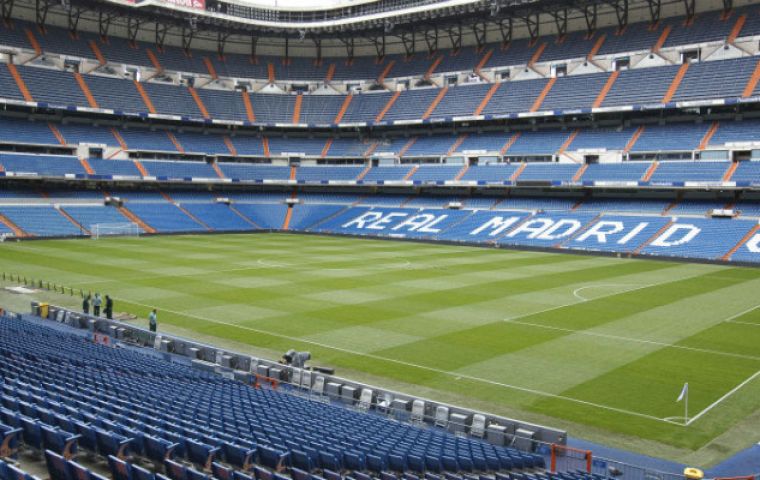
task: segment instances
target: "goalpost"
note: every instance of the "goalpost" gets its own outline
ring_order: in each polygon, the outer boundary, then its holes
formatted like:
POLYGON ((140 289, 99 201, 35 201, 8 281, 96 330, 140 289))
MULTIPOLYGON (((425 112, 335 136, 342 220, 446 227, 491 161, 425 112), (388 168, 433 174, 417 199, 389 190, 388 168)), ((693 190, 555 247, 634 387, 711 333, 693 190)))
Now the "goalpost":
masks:
POLYGON ((91 225, 90 230, 92 239, 98 239, 103 236, 139 236, 141 232, 140 227, 134 223, 99 223, 91 225))

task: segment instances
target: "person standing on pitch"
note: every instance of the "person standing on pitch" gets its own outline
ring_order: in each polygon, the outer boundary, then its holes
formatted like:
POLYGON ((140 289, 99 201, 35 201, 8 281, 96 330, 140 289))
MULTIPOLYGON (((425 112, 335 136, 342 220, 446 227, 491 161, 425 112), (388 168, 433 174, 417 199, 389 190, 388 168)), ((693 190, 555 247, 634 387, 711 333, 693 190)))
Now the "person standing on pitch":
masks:
POLYGON ((113 317, 113 302, 112 298, 108 295, 106 295, 105 298, 105 305, 104 312, 105 314, 107 319, 111 320, 113 317))
POLYGON ((102 303, 102 300, 99 293, 96 292, 92 303, 93 307, 93 315, 95 316, 99 316, 100 314, 101 307, 102 303))
POLYGON ((157 328, 157 310, 153 309, 149 315, 149 327, 151 332, 156 332, 157 328))
POLYGON ((89 294, 83 298, 82 309, 85 315, 89 315, 90 303, 90 296, 89 294))

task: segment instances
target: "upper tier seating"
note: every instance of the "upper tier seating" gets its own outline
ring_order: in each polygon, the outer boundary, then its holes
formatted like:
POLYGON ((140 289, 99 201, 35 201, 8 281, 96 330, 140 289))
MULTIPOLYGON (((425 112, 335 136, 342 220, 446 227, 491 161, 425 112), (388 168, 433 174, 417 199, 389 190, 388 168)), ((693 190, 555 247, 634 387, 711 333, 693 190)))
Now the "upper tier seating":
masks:
POLYGON ((751 76, 759 59, 755 57, 746 57, 744 58, 706 62, 690 65, 674 96, 672 101, 690 101, 714 98, 738 98, 742 96, 748 80, 751 76))
POLYGON ((507 156, 516 155, 551 155, 557 152, 570 136, 571 132, 567 131, 555 130, 550 131, 546 130, 540 130, 538 131, 522 133, 506 152, 507 156))
POLYGON ((755 185, 760 185, 760 161, 744 161, 740 162, 732 178, 733 181, 740 182, 749 182, 755 185))
POLYGON ((72 105, 88 106, 88 101, 71 73, 47 68, 38 68, 22 66, 17 66, 18 72, 23 79, 31 95, 35 101, 49 103, 61 106, 72 105), (50 87, 55 84, 55 88, 50 87))
POLYGON ((696 149, 711 125, 707 122, 699 124, 672 124, 652 126, 646 126, 643 132, 631 150, 633 152, 685 151, 690 151, 696 149))
POLYGON ((0 116, 0 142, 20 144, 37 144, 58 145, 58 141, 46 122, 34 121, 26 121, 22 119, 13 119, 9 117, 0 116))
POLYGON ((453 179, 462 169, 462 165, 455 165, 451 166, 447 165, 421 165, 414 173, 411 177, 411 180, 425 182, 442 182, 453 179))
POLYGON ((412 166, 406 165, 408 166, 384 166, 372 168, 364 178, 364 181, 378 181, 399 180, 403 180, 412 170, 412 166))
POLYGON ((620 181, 635 182, 641 180, 644 175, 651 165, 649 162, 624 162, 617 164, 591 164, 584 173, 582 179, 584 181, 620 181))
POLYGON ((647 68, 621 71, 618 77, 607 94, 602 104, 603 107, 608 107, 626 105, 656 104, 662 101, 669 87, 679 68, 678 66, 665 66, 667 67, 647 68))
POLYGON ((728 143, 737 142, 748 142, 755 137, 755 132, 760 131, 760 120, 746 120, 742 121, 721 121, 717 130, 710 140, 709 146, 722 146, 728 143))
POLYGON ((193 177, 200 178, 217 178, 217 175, 211 166, 204 162, 148 161, 141 161, 142 165, 151 176, 175 178, 189 178, 193 177))
POLYGON ((62 176, 66 174, 82 174, 86 173, 83 167, 77 158, 64 156, 0 153, 0 163, 5 171, 20 173, 35 173, 41 175, 45 175, 62 176))
POLYGON ((569 164, 565 163, 561 164, 543 163, 528 163, 526 167, 518 178, 521 181, 541 180, 542 181, 563 181, 568 182, 572 180, 579 168, 578 164, 569 164))
POLYGON ((703 161, 698 163, 692 162, 661 162, 650 179, 653 182, 720 182, 724 174, 729 166, 729 162, 711 162, 703 161))
POLYGON ((553 35, 541 36, 534 42, 524 38, 514 39, 509 45, 488 44, 478 53, 471 47, 466 47, 457 52, 445 49, 430 55, 418 53, 409 58, 399 54, 389 54, 379 61, 373 56, 358 56, 349 61, 344 57, 324 57, 320 63, 311 58, 292 57, 286 63, 282 57, 260 56, 253 58, 245 54, 227 52, 222 59, 214 52, 194 49, 187 54, 179 47, 168 45, 159 50, 153 44, 139 41, 134 44, 123 38, 111 37, 105 42, 95 33, 79 32, 77 38, 71 38, 66 28, 47 26, 44 33, 31 23, 15 20, 11 28, 0 26, 0 44, 18 48, 32 49, 31 44, 25 33, 30 30, 44 52, 56 53, 85 58, 95 58, 90 42, 102 53, 106 61, 155 68, 154 57, 161 69, 211 75, 210 64, 215 74, 228 77, 268 79, 270 66, 276 80, 317 81, 325 80, 333 65, 332 80, 377 79, 386 69, 388 78, 426 74, 440 56, 435 72, 455 72, 472 70, 485 55, 492 52, 484 68, 525 65, 533 59, 543 63, 586 57, 600 38, 602 39, 598 55, 608 55, 626 52, 648 51, 653 48, 666 27, 671 28, 662 48, 703 42, 724 41, 741 15, 746 15, 747 20, 740 32, 740 37, 750 37, 760 33, 756 5, 735 9, 727 19, 723 20, 719 11, 699 13, 692 22, 685 22, 683 17, 664 18, 652 29, 648 22, 631 23, 620 33, 616 27, 603 27, 587 38, 585 31, 569 32, 562 40, 553 35))
MULTIPOLYGON (((276 93, 251 93, 201 88, 192 91, 185 86, 151 82, 136 83, 131 80, 84 74, 82 80, 92 94, 90 99, 78 84, 73 73, 30 66, 18 66, 19 72, 35 101, 51 103, 59 108, 96 105, 101 108, 134 114, 151 112, 198 119, 202 117, 219 120, 287 124, 310 124, 329 125, 338 120, 342 123, 386 121, 443 120, 453 117, 473 115, 482 106, 482 115, 498 116, 540 110, 569 110, 592 107, 610 77, 611 73, 596 73, 536 79, 508 81, 498 84, 487 102, 487 94, 493 85, 488 83, 466 84, 439 89, 434 87, 388 92, 353 94, 343 115, 338 117, 348 97, 341 94, 331 95, 276 93), (251 112, 246 109, 244 95, 250 98, 251 112), (57 89, 46 88, 51 83, 57 84, 57 89)), ((757 56, 743 58, 695 63, 690 65, 670 101, 686 101, 741 97, 757 64, 757 56)), ((662 103, 680 65, 622 70, 600 106, 606 107, 662 103)), ((0 93, 4 98, 22 99, 20 90, 7 72, 0 68, 0 85, 8 84, 0 93)))
POLYGON ((24 97, 18 88, 9 70, 6 65, 0 65, 0 91, 3 97, 13 100, 23 101, 24 97))
POLYGON ((515 173, 518 167, 516 164, 497 164, 499 165, 477 166, 472 166, 466 171, 461 180, 464 181, 475 181, 489 183, 505 182, 509 180, 511 176, 515 173))
POLYGON ((296 174, 296 179, 306 181, 341 180, 355 180, 364 169, 364 166, 317 166, 313 167, 305 166, 297 169, 296 174))

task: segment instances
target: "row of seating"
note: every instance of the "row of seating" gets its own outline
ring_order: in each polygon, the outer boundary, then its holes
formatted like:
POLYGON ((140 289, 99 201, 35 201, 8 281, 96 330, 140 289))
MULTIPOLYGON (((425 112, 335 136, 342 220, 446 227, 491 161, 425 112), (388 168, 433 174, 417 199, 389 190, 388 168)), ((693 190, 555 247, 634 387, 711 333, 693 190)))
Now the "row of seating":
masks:
POLYGON ((259 182, 276 180, 326 184, 330 182, 349 181, 366 184, 396 182, 441 185, 455 182, 472 185, 500 185, 524 182, 548 182, 553 184, 600 185, 614 182, 632 184, 673 185, 734 183, 747 186, 760 184, 760 161, 666 161, 656 162, 644 161, 592 164, 529 162, 466 166, 459 164, 396 165, 371 167, 357 166, 310 166, 292 167, 269 164, 220 162, 212 164, 201 161, 146 161, 93 159, 81 160, 71 156, 28 154, 0 153, 0 165, 5 175, 60 177, 73 176, 118 179, 125 176, 193 181, 228 179, 259 182))
MULTIPOLYGON (((345 207, 353 205, 376 207, 445 208, 453 202, 468 210, 580 211, 602 213, 638 213, 650 215, 706 215, 714 209, 733 209, 741 217, 760 217, 760 204, 751 199, 735 201, 708 197, 677 199, 586 197, 466 196, 447 196, 328 193, 298 192, 295 196, 299 202, 293 214, 292 223, 306 207, 345 207)), ((285 205, 288 199, 294 198, 291 193, 270 193, 217 190, 212 192, 200 191, 172 191, 164 192, 111 189, 109 194, 119 198, 129 207, 145 204, 164 204, 170 199, 215 230, 249 230, 251 225, 225 205, 215 202, 220 198, 228 199, 236 210, 265 205, 271 209, 273 205, 285 205)), ((101 191, 49 190, 40 192, 25 190, 0 190, 0 205, 34 208, 57 205, 84 226, 100 223, 117 223, 125 221, 125 217, 115 208, 105 208, 102 204, 104 195, 101 191)), ((264 222, 254 209, 246 213, 258 222, 277 228, 282 224, 284 210, 274 212, 272 222, 264 222)))
POLYGON ((81 32, 73 39, 63 27, 47 26, 43 32, 32 24, 19 20, 0 27, 0 43, 19 48, 34 49, 29 36, 33 36, 42 52, 69 55, 84 58, 101 58, 108 62, 206 75, 269 80, 271 72, 276 80, 334 81, 422 76, 429 73, 474 71, 482 62, 482 69, 528 64, 531 60, 553 62, 569 59, 586 58, 593 50, 599 56, 653 49, 667 28, 667 33, 661 48, 700 43, 725 41, 743 16, 739 30, 734 33, 738 37, 749 37, 760 34, 760 23, 757 19, 757 6, 736 9, 727 17, 717 11, 701 13, 692 22, 685 22, 683 17, 665 18, 653 27, 645 22, 630 24, 622 33, 614 27, 601 28, 590 37, 584 32, 572 32, 559 39, 552 35, 543 36, 532 42, 528 39, 516 39, 508 45, 488 44, 479 50, 469 47, 458 50, 443 49, 431 55, 420 53, 409 57, 398 54, 390 54, 380 60, 373 57, 338 58, 323 58, 320 62, 312 58, 293 57, 286 59, 270 56, 252 57, 230 52, 223 57, 211 52, 200 50, 185 52, 180 48, 168 45, 161 48, 142 42, 131 43, 119 37, 101 38, 93 33, 81 32))
POLYGON ((617 72, 592 73, 559 77, 504 81, 492 89, 492 84, 483 82, 440 88, 431 87, 392 92, 385 90, 354 94, 314 94, 250 93, 212 88, 195 89, 167 83, 141 82, 94 74, 75 77, 74 73, 33 66, 12 66, 18 77, 14 77, 8 65, 0 65, 0 82, 3 98, 22 101, 28 99, 59 107, 94 107, 135 114, 154 113, 186 117, 270 124, 301 124, 328 125, 342 123, 367 123, 428 120, 446 121, 454 117, 480 115, 495 117, 537 111, 552 111, 659 104, 702 100, 733 99, 757 96, 760 91, 754 72, 758 64, 758 56, 744 56, 740 58, 691 63, 683 74, 679 65, 639 68, 617 72))
POLYGON ((39 478, 26 472, 22 469, 10 462, 6 462, 0 459, 0 480, 40 480, 39 478))
MULTIPOLYGON (((759 142, 760 121, 755 119, 694 123, 648 124, 640 127, 632 126, 593 128, 492 131, 476 132, 457 135, 424 135, 405 137, 371 138, 349 137, 319 137, 236 134, 228 135, 211 131, 201 132, 125 127, 116 128, 78 123, 48 123, 0 116, 0 143, 58 146, 62 144, 74 146, 85 143, 132 151, 198 154, 225 156, 276 157, 298 155, 320 158, 361 158, 385 154, 407 158, 433 157, 462 154, 485 156, 523 157, 528 156, 553 156, 561 152, 602 153, 612 151, 632 153, 692 152, 707 149, 756 149, 755 156, 760 158, 760 152, 755 144, 759 142)), ((119 175, 136 175, 134 167, 128 166, 119 175)), ((217 176, 207 169, 202 175, 195 172, 185 176, 217 176)), ((161 175, 158 169, 154 175, 161 175)))

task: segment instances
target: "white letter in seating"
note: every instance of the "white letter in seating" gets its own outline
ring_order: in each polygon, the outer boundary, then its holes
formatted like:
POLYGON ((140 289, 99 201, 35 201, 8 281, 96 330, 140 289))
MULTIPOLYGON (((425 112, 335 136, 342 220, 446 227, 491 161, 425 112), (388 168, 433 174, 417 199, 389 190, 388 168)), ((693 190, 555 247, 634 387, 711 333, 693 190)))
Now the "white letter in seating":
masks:
POLYGON ((760 253, 760 233, 759 233, 753 236, 746 244, 746 248, 752 253, 760 253))
POLYGON ((431 228, 440 223, 448 217, 448 215, 442 215, 435 218, 430 222, 420 227, 418 231, 424 233, 440 233, 441 229, 437 228, 431 228))
POLYGON ((407 213, 397 212, 391 212, 366 227, 366 228, 376 230, 383 230, 396 218, 409 216, 407 213))
POLYGON ((552 226, 548 228, 534 238, 542 240, 557 240, 571 235, 579 229, 580 229, 582 225, 578 220, 572 219, 561 219, 552 226), (565 231, 560 231, 563 227, 565 231), (561 233, 556 233, 558 230, 561 233))
POLYGON ((547 218, 538 218, 526 222, 519 226, 513 231, 508 234, 506 237, 513 238, 522 233, 528 233, 527 238, 534 238, 547 228, 554 224, 554 220, 547 218))
POLYGON ((361 229, 365 228, 366 224, 372 221, 374 221, 382 217, 382 212, 369 211, 341 226, 341 228, 348 228, 354 225, 357 229, 361 229))
POLYGON ((494 216, 487 222, 469 233, 469 235, 476 235, 488 229, 493 230, 487 235, 492 236, 496 236, 509 228, 517 222, 521 217, 514 216, 512 217, 508 217, 494 216))
POLYGON ((658 247, 668 247, 679 246, 689 242, 695 238, 701 231, 701 229, 691 224, 675 224, 670 227, 660 236, 652 242, 652 245, 658 247), (680 231, 686 231, 680 235, 682 236, 674 241, 670 239, 680 231))
POLYGON ((410 231, 415 231, 434 219, 434 215, 430 214, 420 214, 413 216, 406 219, 391 229, 394 231, 400 230, 405 228, 410 231))
POLYGON ((596 237, 596 243, 604 244, 607 243, 607 236, 619 233, 624 229, 623 223, 619 221, 599 221, 586 231, 579 236, 575 241, 578 242, 583 242, 592 237, 596 237))
POLYGON ((649 222, 640 222, 637 226, 616 243, 620 245, 624 245, 630 241, 634 238, 649 225, 649 222))

